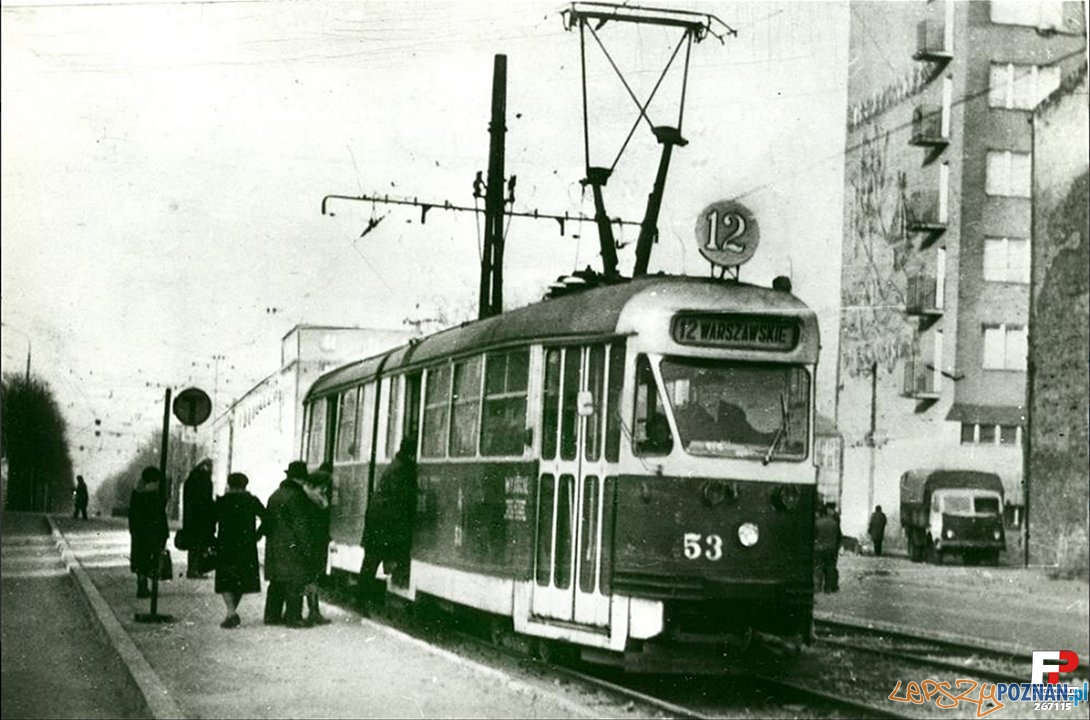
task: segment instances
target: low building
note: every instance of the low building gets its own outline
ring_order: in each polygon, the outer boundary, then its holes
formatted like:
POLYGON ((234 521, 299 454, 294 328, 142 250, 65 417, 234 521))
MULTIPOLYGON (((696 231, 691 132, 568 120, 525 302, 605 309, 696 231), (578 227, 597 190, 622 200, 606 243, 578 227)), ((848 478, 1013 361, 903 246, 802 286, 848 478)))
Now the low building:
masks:
POLYGON ((417 335, 410 331, 301 325, 288 332, 281 341, 280 367, 236 400, 213 424, 213 460, 217 492, 222 492, 229 472, 244 472, 250 479, 249 490, 264 502, 283 478, 288 462, 300 457, 303 420, 302 403, 311 385, 323 373, 338 366, 373 355, 405 343, 417 335))

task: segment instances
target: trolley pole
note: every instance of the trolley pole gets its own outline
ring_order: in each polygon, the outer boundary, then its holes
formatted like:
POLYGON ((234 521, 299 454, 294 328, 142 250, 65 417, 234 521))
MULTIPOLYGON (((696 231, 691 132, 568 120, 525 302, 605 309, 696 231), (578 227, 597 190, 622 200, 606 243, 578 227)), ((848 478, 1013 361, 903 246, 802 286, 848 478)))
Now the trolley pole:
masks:
POLYGON ((867 498, 867 504, 864 517, 868 517, 874 506, 874 494, 876 457, 876 415, 877 381, 878 363, 874 362, 871 366, 871 393, 870 416, 870 425, 868 437, 869 455, 867 498))
POLYGON ((502 276, 504 245, 504 198, 506 89, 507 55, 497 54, 494 58, 490 135, 490 145, 485 204, 485 222, 484 245, 482 253, 479 301, 479 318, 485 318, 502 313, 503 282, 502 276))

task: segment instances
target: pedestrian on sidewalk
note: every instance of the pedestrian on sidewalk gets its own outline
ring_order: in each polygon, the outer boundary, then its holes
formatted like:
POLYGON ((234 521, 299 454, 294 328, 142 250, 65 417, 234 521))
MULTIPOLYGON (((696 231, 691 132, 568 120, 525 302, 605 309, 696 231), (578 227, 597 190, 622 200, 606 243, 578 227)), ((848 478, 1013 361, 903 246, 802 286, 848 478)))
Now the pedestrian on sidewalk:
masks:
POLYGON ((869 520, 868 527, 868 534, 872 542, 876 556, 881 556, 887 519, 880 505, 877 505, 869 520))
POLYGON ((82 475, 77 475, 77 484, 74 490, 74 504, 73 519, 80 517, 84 520, 88 519, 87 511, 89 500, 89 494, 87 486, 82 475))
POLYGON ((158 468, 149 466, 144 469, 138 482, 131 494, 128 513, 128 524, 131 542, 130 551, 130 570, 137 575, 137 598, 146 598, 151 596, 147 581, 158 573, 160 557, 165 548, 169 532, 166 514, 166 498, 162 488, 164 479, 158 468))
POLYGON ((270 497, 267 506, 264 525, 266 538, 265 559, 265 571, 269 586, 267 590, 264 617, 265 624, 293 627, 308 627, 302 618, 303 591, 310 579, 312 540, 309 520, 310 502, 302 486, 308 475, 306 463, 302 461, 292 461, 286 470, 286 477, 270 497))
POLYGON ((361 613, 369 615, 377 570, 381 563, 397 584, 408 585, 413 526, 415 517, 417 486, 416 437, 407 435, 402 441, 393 461, 383 474, 366 510, 364 531, 361 543, 364 548, 364 558, 360 573, 357 601, 361 613))
POLYGON ((237 627, 241 622, 238 612, 238 606, 244 594, 261 592, 257 545, 263 529, 259 524, 265 514, 265 508, 260 501, 246 490, 249 481, 245 474, 236 472, 228 476, 226 493, 215 500, 214 515, 216 526, 216 552, 215 591, 222 596, 226 609, 226 617, 220 626, 228 629, 237 627))
POLYGON ((309 474, 303 488, 310 502, 310 530, 312 541, 310 560, 310 579, 305 588, 305 595, 308 613, 306 620, 311 625, 325 625, 331 622, 321 614, 318 589, 318 582, 325 573, 328 562, 328 547, 330 539, 330 507, 332 484, 332 476, 327 465, 323 464, 318 471, 309 474))
POLYGON ((838 591, 839 577, 837 566, 838 556, 841 539, 839 520, 832 505, 826 505, 821 508, 814 525, 815 544, 814 549, 814 587, 816 592, 834 593, 838 591))
POLYGON ((209 548, 213 545, 215 537, 215 523, 212 479, 211 475, 212 463, 210 459, 204 459, 194 467, 185 480, 183 487, 183 500, 182 527, 180 531, 184 537, 184 548, 188 551, 186 577, 195 579, 204 578, 211 569, 209 548))

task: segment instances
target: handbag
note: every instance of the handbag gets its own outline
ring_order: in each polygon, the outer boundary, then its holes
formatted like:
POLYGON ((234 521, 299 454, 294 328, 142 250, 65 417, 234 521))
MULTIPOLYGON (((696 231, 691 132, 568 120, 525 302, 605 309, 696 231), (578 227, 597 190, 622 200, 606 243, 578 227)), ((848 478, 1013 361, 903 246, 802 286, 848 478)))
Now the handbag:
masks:
POLYGON ((169 551, 164 547, 159 556, 158 567, 158 574, 157 576, 160 581, 168 581, 172 579, 173 573, 173 569, 172 558, 169 551))
POLYGON ((215 546, 208 546, 201 554, 199 560, 199 572, 202 574, 210 572, 216 569, 217 561, 217 551, 215 546))
POLYGON ((176 531, 174 538, 174 545, 176 549, 184 551, 189 550, 189 545, 188 538, 185 532, 185 528, 184 527, 176 531))

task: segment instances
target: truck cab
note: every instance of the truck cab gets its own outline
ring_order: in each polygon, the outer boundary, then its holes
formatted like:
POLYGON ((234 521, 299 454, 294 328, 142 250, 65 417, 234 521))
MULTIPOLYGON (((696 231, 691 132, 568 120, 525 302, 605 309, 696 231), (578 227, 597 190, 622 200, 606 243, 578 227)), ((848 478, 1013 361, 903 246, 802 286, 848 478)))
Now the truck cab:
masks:
POLYGON ((1002 482, 996 474, 976 471, 943 469, 907 471, 901 477, 901 522, 906 536, 910 558, 914 561, 931 560, 940 564, 948 553, 960 554, 967 565, 977 563, 998 564, 1000 550, 1006 548, 1002 514, 1004 493, 1002 482))
POLYGON ((928 526, 930 542, 935 559, 940 561, 943 556, 950 552, 959 552, 966 563, 981 562, 997 564, 1000 550, 1005 546, 1002 516, 1002 496, 995 491, 965 488, 936 490, 932 495, 928 526))

